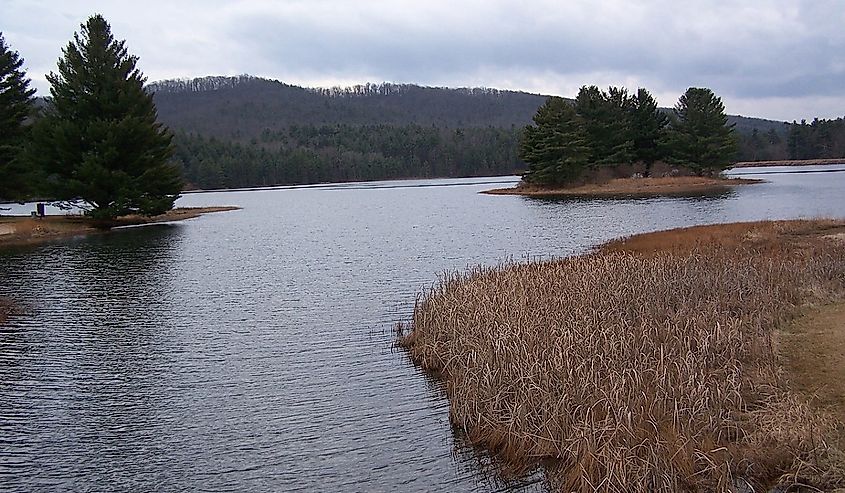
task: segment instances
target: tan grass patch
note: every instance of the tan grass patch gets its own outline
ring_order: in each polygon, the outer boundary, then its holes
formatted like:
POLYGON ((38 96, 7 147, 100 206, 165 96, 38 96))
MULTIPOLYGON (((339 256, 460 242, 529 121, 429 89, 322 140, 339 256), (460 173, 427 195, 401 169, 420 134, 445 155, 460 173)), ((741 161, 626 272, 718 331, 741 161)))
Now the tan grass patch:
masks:
POLYGON ((410 323, 398 326, 399 342, 416 364, 442 377, 450 404, 450 420, 475 444, 491 450, 501 461, 503 474, 521 474, 544 463, 549 482, 562 491, 729 491, 742 480, 759 489, 802 482, 824 488, 843 485, 839 451, 829 443, 836 424, 790 393, 783 380, 774 338, 775 330, 800 313, 803 306, 819 299, 841 299, 845 293, 845 248, 822 237, 825 231, 845 226, 834 221, 790 222, 717 226, 640 236, 612 244, 593 254, 549 262, 531 262, 450 275, 421 297, 410 323))

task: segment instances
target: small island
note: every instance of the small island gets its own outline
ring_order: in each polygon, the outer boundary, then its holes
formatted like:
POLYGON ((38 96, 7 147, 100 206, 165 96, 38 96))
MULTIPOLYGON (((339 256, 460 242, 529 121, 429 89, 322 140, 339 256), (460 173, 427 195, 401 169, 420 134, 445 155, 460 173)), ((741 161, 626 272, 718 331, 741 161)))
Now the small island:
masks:
POLYGON ((606 92, 594 86, 583 86, 573 104, 559 97, 550 97, 534 116, 534 124, 525 127, 520 141, 519 156, 528 166, 519 185, 513 188, 489 190, 481 193, 496 195, 519 195, 535 197, 598 197, 713 194, 726 191, 733 186, 760 182, 756 180, 724 178, 720 173, 728 168, 737 151, 737 140, 732 126, 728 125, 723 103, 710 89, 691 87, 681 96, 672 113, 668 114, 657 106, 657 102, 646 89, 641 88, 631 96, 625 88, 610 87, 606 92))

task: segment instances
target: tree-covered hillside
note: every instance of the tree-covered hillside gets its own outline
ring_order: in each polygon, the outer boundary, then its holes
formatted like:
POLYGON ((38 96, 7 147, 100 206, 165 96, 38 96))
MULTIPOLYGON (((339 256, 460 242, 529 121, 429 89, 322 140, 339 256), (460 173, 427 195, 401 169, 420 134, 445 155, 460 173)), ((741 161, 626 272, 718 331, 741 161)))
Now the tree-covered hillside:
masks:
MULTIPOLYGON (((427 87, 404 84, 369 84, 345 88, 309 89, 251 76, 234 76, 150 83, 161 120, 175 132, 176 160, 182 165, 186 179, 196 187, 210 188, 398 178, 509 174, 526 168, 518 156, 518 142, 523 128, 545 101, 547 96, 486 88, 458 89, 427 87)), ((759 119, 728 116, 740 135, 773 130, 785 141, 787 124, 759 119)))
POLYGON ((208 77, 186 81, 161 81, 148 86, 154 92, 160 118, 172 128, 214 137, 238 139, 256 137, 267 129, 274 131, 293 125, 393 125, 429 125, 445 128, 495 127, 506 128, 526 125, 545 97, 527 93, 483 88, 459 89, 437 88, 403 84, 368 84, 346 88, 310 89, 289 85, 276 81, 247 76, 232 77, 208 77))
POLYGON ((204 189, 352 181, 366 181, 415 177, 454 177, 504 175, 517 172, 516 144, 519 132, 516 128, 451 128, 416 125, 393 126, 389 125, 352 126, 348 125, 293 125, 285 129, 262 132, 261 136, 248 142, 234 142, 192 134, 179 133, 174 140, 176 146, 175 159, 192 185, 204 189))

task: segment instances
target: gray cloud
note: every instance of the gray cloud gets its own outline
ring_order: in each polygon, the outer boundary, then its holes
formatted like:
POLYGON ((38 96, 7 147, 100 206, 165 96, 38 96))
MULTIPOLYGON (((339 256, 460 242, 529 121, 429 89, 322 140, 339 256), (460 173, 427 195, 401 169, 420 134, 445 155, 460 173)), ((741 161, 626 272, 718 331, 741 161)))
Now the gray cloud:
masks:
POLYGON ((755 115, 786 119, 845 115, 845 31, 845 9, 840 1, 711 1, 705 6, 660 0, 640 2, 621 1, 588 2, 480 0, 456 1, 431 0, 426 2, 315 0, 306 1, 168 2, 149 0, 141 11, 133 3, 69 1, 32 3, 11 0, 4 24, 7 40, 25 57, 32 76, 43 88, 43 74, 50 70, 78 24, 94 11, 103 12, 118 37, 126 39, 131 51, 141 56, 141 68, 152 79, 220 74, 251 73, 296 83, 319 85, 385 80, 436 85, 482 85, 572 96, 581 84, 646 86, 659 96, 663 105, 670 105, 687 86, 709 86, 724 98, 730 111, 735 106, 755 115), (795 116, 795 101, 803 101, 808 112, 795 116))

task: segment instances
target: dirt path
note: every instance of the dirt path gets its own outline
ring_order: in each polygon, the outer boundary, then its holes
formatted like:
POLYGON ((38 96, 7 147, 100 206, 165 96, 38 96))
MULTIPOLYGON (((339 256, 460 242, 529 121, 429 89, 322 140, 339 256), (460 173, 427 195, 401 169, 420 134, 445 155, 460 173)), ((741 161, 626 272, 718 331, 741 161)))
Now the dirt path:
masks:
MULTIPOLYGON (((788 373, 789 384, 791 389, 806 397, 810 403, 835 415, 840 421, 845 422, 845 301, 812 309, 804 316, 794 321, 780 335, 780 347, 784 368, 788 373)), ((845 430, 840 435, 840 440, 845 439, 845 430)))

